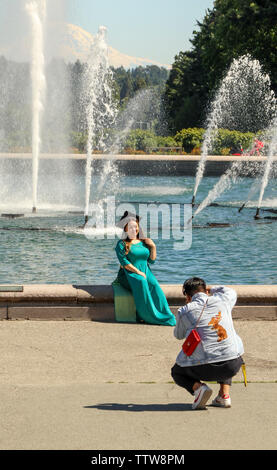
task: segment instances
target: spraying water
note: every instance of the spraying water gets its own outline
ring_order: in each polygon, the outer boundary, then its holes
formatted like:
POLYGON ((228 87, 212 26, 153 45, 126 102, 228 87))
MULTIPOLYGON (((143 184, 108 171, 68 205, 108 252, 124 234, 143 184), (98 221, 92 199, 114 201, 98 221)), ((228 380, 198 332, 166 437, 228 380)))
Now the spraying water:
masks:
POLYGON ((243 204, 240 208, 238 212, 241 212, 247 204, 258 191, 259 191, 260 187, 260 177, 258 178, 256 178, 254 182, 252 184, 249 190, 246 201, 243 204))
POLYGON ((266 162, 265 171, 262 180, 259 198, 258 202, 257 211, 255 217, 255 218, 259 218, 259 213, 263 198, 265 190, 268 184, 271 170, 272 168, 273 157, 276 153, 277 151, 277 117, 273 126, 273 133, 269 149, 268 157, 266 162))
POLYGON ((88 216, 91 186, 92 170, 92 164, 93 158, 92 153, 95 146, 103 150, 105 146, 106 129, 110 128, 114 120, 116 114, 112 96, 112 90, 111 86, 112 80, 112 73, 108 61, 108 48, 106 40, 106 28, 101 26, 92 45, 85 69, 83 84, 83 92, 85 104, 87 132, 87 149, 86 172, 85 209, 85 216, 87 221, 88 216))
POLYGON ((46 86, 45 73, 44 42, 44 23, 46 15, 46 0, 27 0, 25 7, 27 12, 30 16, 32 29, 32 63, 31 68, 32 90, 32 147, 33 165, 32 170, 33 192, 33 212, 36 212, 37 204, 38 174, 40 149, 41 147, 41 120, 44 107, 44 98, 46 86))
POLYGON ((207 128, 204 138, 200 160, 198 165, 192 202, 194 204, 199 185, 203 177, 208 153, 216 146, 216 141, 218 137, 218 129, 222 128, 244 132, 250 131, 255 133, 259 130, 267 128, 276 114, 276 99, 274 93, 271 89, 271 84, 269 76, 263 72, 259 61, 253 60, 249 54, 247 54, 233 61, 227 74, 223 80, 218 90, 212 103, 210 112, 207 121, 207 128))
MULTIPOLYGON (((155 119, 160 118, 162 109, 160 102, 157 107, 157 99, 155 95, 155 90, 148 88, 139 91, 132 97, 124 108, 117 114, 112 134, 106 142, 106 153, 112 155, 116 158, 122 149, 126 147, 130 131, 137 128, 137 124, 147 124, 151 122, 155 119)), ((101 207, 103 203, 104 197, 111 194, 116 195, 118 188, 122 193, 122 186, 119 186, 120 180, 118 171, 114 163, 115 159, 112 160, 108 159, 104 163, 101 173, 100 180, 96 188, 96 192, 94 206, 97 207, 97 213, 101 214, 101 207)), ((85 225, 86 228, 92 224, 85 225)))
POLYGON ((221 113, 220 112, 221 108, 220 106, 222 98, 221 94, 221 90, 220 88, 218 95, 214 101, 212 107, 211 111, 207 120, 207 129, 204 136, 204 139, 201 151, 201 155, 200 160, 198 164, 196 175, 195 183, 192 201, 192 205, 194 205, 197 192, 200 184, 202 180, 204 174, 207 157, 210 149, 211 149, 215 134, 216 129, 218 128, 218 124, 221 113))
POLYGON ((194 217, 198 214, 212 202, 218 197, 227 189, 231 187, 233 183, 237 182, 239 177, 242 165, 242 162, 236 162, 231 166, 219 180, 215 185, 209 192, 207 196, 204 200, 199 206, 195 212, 194 217))
MULTIPOLYGON (((138 123, 148 124, 153 121, 158 119, 161 120, 162 112, 162 104, 158 102, 154 89, 150 88, 145 88, 147 89, 140 90, 129 100, 125 108, 118 113, 116 119, 114 128, 115 134, 111 143, 107 145, 107 153, 116 156, 121 152, 126 145, 130 131, 137 128, 138 123)), ((97 187, 97 194, 103 194, 109 187, 109 183, 112 183, 112 189, 114 194, 118 187, 119 180, 118 171, 114 164, 114 161, 108 160, 103 169, 99 183, 97 187)))

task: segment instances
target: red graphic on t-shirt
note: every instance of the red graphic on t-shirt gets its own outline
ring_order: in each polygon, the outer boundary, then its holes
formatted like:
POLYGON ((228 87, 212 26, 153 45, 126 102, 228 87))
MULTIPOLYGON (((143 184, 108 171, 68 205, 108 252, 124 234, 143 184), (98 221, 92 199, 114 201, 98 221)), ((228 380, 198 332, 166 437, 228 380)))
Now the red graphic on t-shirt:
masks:
POLYGON ((217 331, 218 338, 217 342, 221 342, 223 340, 227 338, 227 333, 226 331, 219 323, 221 319, 221 311, 220 311, 217 316, 213 317, 209 323, 208 325, 211 325, 213 329, 217 331))

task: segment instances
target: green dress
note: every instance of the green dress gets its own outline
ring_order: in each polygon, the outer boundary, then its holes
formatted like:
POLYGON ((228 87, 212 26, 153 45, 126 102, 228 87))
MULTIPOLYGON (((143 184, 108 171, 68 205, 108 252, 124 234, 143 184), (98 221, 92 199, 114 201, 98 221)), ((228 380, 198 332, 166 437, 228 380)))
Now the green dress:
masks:
POLYGON ((133 272, 127 270, 121 267, 118 273, 118 280, 122 286, 131 291, 135 302, 138 319, 144 320, 146 323, 163 325, 176 326, 176 321, 175 317, 169 308, 167 300, 156 278, 148 265, 155 263, 150 257, 150 250, 142 240, 136 244, 132 244, 127 255, 125 253, 125 244, 123 240, 119 240, 115 249, 117 256, 121 266, 125 266, 130 263, 138 269, 146 274, 146 278, 133 272))

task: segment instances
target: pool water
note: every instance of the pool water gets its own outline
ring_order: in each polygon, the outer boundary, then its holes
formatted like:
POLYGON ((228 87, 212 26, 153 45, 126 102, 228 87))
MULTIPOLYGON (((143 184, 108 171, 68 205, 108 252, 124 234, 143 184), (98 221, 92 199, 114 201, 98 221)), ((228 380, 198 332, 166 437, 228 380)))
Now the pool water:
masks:
MULTIPOLYGON (((159 281, 164 284, 181 284, 186 278, 196 275, 204 278, 208 284, 276 284, 277 278, 277 221, 269 219, 254 220, 258 195, 257 193, 249 206, 238 214, 238 209, 244 201, 253 182, 252 178, 244 178, 216 200, 219 206, 206 207, 193 221, 192 238, 191 246, 187 249, 181 250, 174 249, 174 239, 162 239, 162 230, 159 226, 158 238, 154 240, 157 246, 157 261, 151 268, 159 281), (215 227, 208 227, 209 223, 227 223, 231 226, 215 227)), ((25 217, 14 219, 0 218, 1 243, 0 248, 0 284, 110 284, 116 277, 119 265, 114 249, 119 238, 109 239, 94 239, 87 237, 80 227, 84 221, 83 215, 71 213, 53 206, 53 210, 39 210, 36 215, 24 211, 25 217)), ((194 185, 194 177, 150 177, 130 176, 121 178, 120 189, 115 196, 118 202, 131 202, 138 209, 138 203, 190 204, 194 185)), ((263 208, 277 208, 277 193, 276 180, 271 180, 264 194, 263 208)), ((200 203, 218 180, 217 178, 204 178, 199 188, 196 201, 200 203)), ((21 212, 18 207, 12 211, 10 206, 6 211, 1 204, 1 212, 21 212)), ((275 216, 273 213, 262 210, 261 217, 275 216)))

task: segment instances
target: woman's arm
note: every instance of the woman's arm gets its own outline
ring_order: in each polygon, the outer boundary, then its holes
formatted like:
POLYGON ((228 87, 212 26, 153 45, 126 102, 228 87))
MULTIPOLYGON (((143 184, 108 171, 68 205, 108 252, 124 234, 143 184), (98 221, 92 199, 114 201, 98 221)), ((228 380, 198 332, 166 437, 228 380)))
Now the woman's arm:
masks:
POLYGON ((135 266, 130 263, 130 264, 124 266, 125 269, 131 272, 133 272, 139 275, 141 275, 146 278, 146 274, 141 271, 138 270, 135 266))
POLYGON ((157 254, 156 250, 156 246, 154 242, 149 238, 145 238, 147 239, 144 239, 145 244, 146 244, 150 251, 150 256, 148 261, 154 263, 156 259, 157 254))
POLYGON ((128 259, 125 252, 125 246, 124 242, 120 241, 117 245, 115 249, 118 259, 120 263, 121 267, 129 271, 144 276, 142 277, 146 277, 146 275, 142 272, 140 271, 133 265, 131 263, 128 259))

